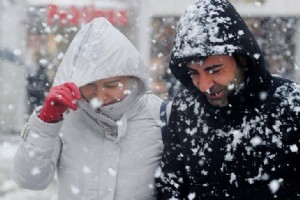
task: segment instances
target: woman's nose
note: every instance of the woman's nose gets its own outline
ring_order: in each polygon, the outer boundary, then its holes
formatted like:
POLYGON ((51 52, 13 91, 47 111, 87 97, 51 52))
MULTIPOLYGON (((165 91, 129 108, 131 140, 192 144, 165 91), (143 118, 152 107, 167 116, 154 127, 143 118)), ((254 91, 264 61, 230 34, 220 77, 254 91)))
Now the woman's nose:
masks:
POLYGON ((108 97, 107 93, 104 88, 99 88, 98 90, 97 88, 96 97, 104 104, 108 103, 109 100, 108 97))

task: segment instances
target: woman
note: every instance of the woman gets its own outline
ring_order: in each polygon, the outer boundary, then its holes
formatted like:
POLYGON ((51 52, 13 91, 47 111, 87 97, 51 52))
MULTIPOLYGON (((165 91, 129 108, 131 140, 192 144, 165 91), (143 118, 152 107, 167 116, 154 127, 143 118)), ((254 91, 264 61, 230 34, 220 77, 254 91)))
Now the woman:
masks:
POLYGON ((54 81, 54 85, 50 90, 43 106, 37 109, 31 116, 22 133, 22 140, 15 157, 13 178, 21 187, 38 190, 46 188, 52 182, 56 169, 58 176, 59 187, 58 200, 107 199, 154 199, 154 174, 160 160, 163 148, 159 114, 162 100, 150 93, 146 92, 148 83, 148 74, 146 66, 142 63, 139 53, 128 40, 104 18, 98 18, 89 23, 80 30, 71 43, 58 70, 54 81))

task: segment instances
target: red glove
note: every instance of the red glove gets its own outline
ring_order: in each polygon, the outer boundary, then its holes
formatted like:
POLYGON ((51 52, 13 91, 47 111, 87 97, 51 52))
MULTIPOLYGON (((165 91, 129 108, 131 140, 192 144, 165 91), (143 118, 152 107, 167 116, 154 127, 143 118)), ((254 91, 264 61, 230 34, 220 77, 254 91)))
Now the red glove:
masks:
POLYGON ((39 118, 45 122, 50 123, 54 123, 62 120, 63 118, 63 113, 69 108, 74 109, 72 110, 77 110, 76 100, 82 99, 81 98, 80 92, 78 88, 74 83, 69 82, 62 85, 53 87, 50 90, 47 96, 46 96, 44 104, 40 112, 39 118))

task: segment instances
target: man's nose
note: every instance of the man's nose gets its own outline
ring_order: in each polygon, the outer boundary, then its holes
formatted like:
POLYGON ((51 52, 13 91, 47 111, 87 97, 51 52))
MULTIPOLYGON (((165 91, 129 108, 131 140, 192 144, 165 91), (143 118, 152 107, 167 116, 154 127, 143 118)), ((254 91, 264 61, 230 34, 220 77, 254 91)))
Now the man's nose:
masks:
POLYGON ((207 75, 203 74, 204 75, 199 76, 197 81, 196 82, 197 85, 195 86, 203 93, 208 92, 210 88, 214 85, 214 81, 207 75))

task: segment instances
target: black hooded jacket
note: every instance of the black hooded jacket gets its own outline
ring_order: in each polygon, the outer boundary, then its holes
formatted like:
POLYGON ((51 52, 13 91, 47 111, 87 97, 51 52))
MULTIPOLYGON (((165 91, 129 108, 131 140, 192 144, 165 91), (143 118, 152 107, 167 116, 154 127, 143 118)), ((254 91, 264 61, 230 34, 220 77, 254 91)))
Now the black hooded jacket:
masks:
POLYGON ((175 42, 170 63, 170 69, 174 75, 186 88, 175 97, 169 122, 168 133, 161 165, 156 174, 158 200, 169 199, 276 199, 300 199, 300 123, 299 119, 300 105, 300 86, 288 80, 270 75, 260 49, 252 34, 243 20, 231 4, 224 0, 198 0, 188 8, 178 24, 175 42), (186 68, 186 63, 191 60, 210 55, 242 55, 247 57, 248 63, 245 67, 246 75, 245 85, 242 89, 229 95, 229 106, 221 108, 211 105, 203 94, 194 86, 186 68))

